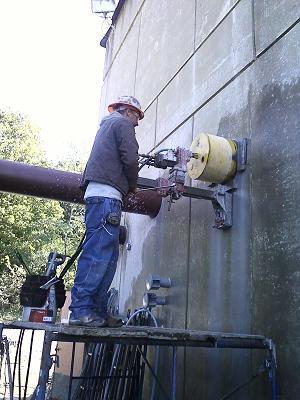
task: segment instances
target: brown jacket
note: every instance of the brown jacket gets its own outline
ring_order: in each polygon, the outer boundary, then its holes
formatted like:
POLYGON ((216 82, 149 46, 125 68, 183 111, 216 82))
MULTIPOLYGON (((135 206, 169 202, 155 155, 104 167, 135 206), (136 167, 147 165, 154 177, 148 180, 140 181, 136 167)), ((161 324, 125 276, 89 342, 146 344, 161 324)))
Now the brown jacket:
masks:
POLYGON ((103 118, 98 131, 87 163, 84 172, 80 188, 85 190, 89 181, 93 181, 110 185, 118 190, 125 196, 131 190, 135 190, 138 176, 138 144, 135 137, 135 132, 133 124, 118 112, 114 112, 103 118))

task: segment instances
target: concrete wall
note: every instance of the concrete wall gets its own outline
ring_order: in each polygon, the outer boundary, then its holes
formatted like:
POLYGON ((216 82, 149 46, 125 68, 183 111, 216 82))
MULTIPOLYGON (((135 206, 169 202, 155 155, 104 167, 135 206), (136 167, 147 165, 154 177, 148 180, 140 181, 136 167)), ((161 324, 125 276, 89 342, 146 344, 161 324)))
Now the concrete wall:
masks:
MULTIPOLYGON (((300 388, 297 372, 300 367, 300 274, 299 255, 300 214, 298 204, 300 196, 299 76, 300 70, 300 5, 299 0, 127 0, 108 42, 101 105, 101 115, 105 114, 105 105, 120 94, 132 94, 139 98, 146 111, 145 117, 137 131, 141 152, 148 152, 164 147, 189 146, 194 136, 201 132, 236 138, 246 137, 251 139, 250 165, 238 179, 239 189, 234 195, 234 226, 226 232, 212 229, 214 217, 211 204, 203 200, 180 199, 168 213, 166 200, 156 220, 134 215, 124 215, 133 249, 122 251, 115 283, 120 289, 120 309, 141 307, 146 277, 150 272, 172 277, 175 286, 169 291, 169 305, 155 311, 165 326, 207 330, 262 334, 273 339, 278 347, 280 399, 297 399, 300 388)), ((263 353, 234 350, 194 350, 180 351, 178 377, 178 399, 217 399, 256 371, 263 357, 263 353)), ((270 394, 266 377, 262 377, 232 399, 267 399, 270 394)), ((168 371, 172 354, 165 348, 161 363, 166 389, 170 383, 168 371)), ((146 169, 140 175, 155 179, 162 171, 146 169)))

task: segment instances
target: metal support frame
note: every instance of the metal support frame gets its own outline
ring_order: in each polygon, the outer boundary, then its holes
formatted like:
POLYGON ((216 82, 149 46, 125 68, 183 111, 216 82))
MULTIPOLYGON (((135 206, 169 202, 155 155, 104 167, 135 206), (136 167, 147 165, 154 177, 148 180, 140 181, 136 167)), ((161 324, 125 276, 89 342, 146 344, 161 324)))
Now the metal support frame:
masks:
MULTIPOLYGON (((147 350, 147 346, 137 345, 136 349, 143 361, 141 364, 141 370, 132 369, 130 372, 126 370, 122 372, 119 368, 118 363, 121 361, 123 368, 124 366, 124 345, 118 345, 114 346, 113 355, 111 362, 110 370, 103 374, 97 375, 84 375, 85 370, 84 366, 80 376, 74 376, 74 367, 76 343, 75 340, 72 344, 71 361, 67 400, 71 400, 78 389, 78 387, 74 389, 73 382, 76 381, 83 381, 92 382, 92 389, 85 389, 88 393, 82 392, 81 396, 90 396, 94 398, 93 390, 98 390, 97 385, 99 381, 103 383, 103 388, 101 390, 104 399, 108 399, 114 395, 114 391, 118 385, 119 380, 128 381, 124 384, 123 388, 129 383, 133 384, 134 390, 134 399, 142 400, 143 381, 145 361, 147 350)), ((101 363, 105 361, 105 355, 100 349, 100 354, 104 359, 101 363)), ((126 354, 132 350, 127 347, 125 350, 126 354)), ((93 355, 87 349, 89 356, 93 355)), ((109 353, 111 350, 107 349, 109 353)), ((119 391, 120 387, 116 390, 119 391)))
POLYGON ((71 362, 70 373, 69 382, 68 399, 69 400, 71 399, 72 391, 72 385, 74 378, 73 374, 74 372, 74 366, 75 356, 76 342, 73 342, 72 349, 71 362))
MULTIPOLYGON (((9 325, 0 325, 0 334, 1 328, 12 329, 45 329, 45 334, 40 371, 40 376, 37 388, 32 397, 33 400, 45 400, 49 372, 52 365, 51 346, 51 341, 69 342, 73 343, 71 358, 70 383, 68 396, 70 400, 72 392, 72 383, 74 379, 89 379, 98 377, 73 377, 73 372, 75 356, 75 347, 77 342, 90 343, 114 343, 118 349, 120 344, 131 344, 136 345, 142 359, 154 378, 162 395, 167 399, 176 400, 176 385, 177 351, 179 346, 186 347, 202 347, 214 349, 221 348, 260 349, 268 351, 268 356, 256 374, 247 381, 237 387, 223 398, 229 398, 231 394, 239 390, 249 383, 254 378, 267 370, 271 389, 271 400, 278 400, 276 371, 277 367, 276 356, 276 348, 273 341, 262 336, 226 333, 206 332, 180 329, 143 327, 129 327, 117 329, 96 329, 80 327, 72 327, 64 325, 56 325, 32 323, 16 322, 9 325), (172 354, 171 389, 168 395, 148 360, 145 352, 141 346, 145 345, 168 346, 172 347, 172 354)), ((110 372, 107 376, 98 379, 113 379, 124 378, 122 374, 110 372)), ((113 357, 119 357, 116 352, 113 357)), ((112 361, 112 367, 116 363, 112 361)), ((140 396, 141 392, 136 394, 140 396)))
MULTIPOLYGON (((212 201, 213 208, 215 213, 215 223, 214 227, 218 229, 227 229, 232 226, 233 192, 237 188, 233 186, 221 185, 217 184, 219 185, 211 186, 195 187, 185 186, 182 196, 190 198, 208 200, 212 201)), ((138 180, 138 187, 143 189, 156 188, 156 181, 152 179, 144 178, 139 177, 138 180)))
POLYGON ((12 374, 10 357, 9 350, 9 345, 8 340, 6 336, 3 336, 3 326, 0 325, 0 345, 3 346, 3 349, 1 349, 5 355, 6 358, 7 370, 9 385, 9 399, 12 400, 13 400, 13 379, 12 374))
POLYGON ((175 346, 173 346, 172 361, 172 397, 171 395, 172 400, 176 400, 176 386, 177 382, 176 378, 177 374, 177 347, 175 346))
POLYGON ((276 347, 274 343, 270 338, 269 341, 269 351, 270 355, 269 366, 269 378, 271 385, 272 400, 277 400, 278 396, 277 387, 277 364, 276 351, 276 347))
POLYGON ((54 336, 52 332, 45 331, 43 347, 41 359, 40 371, 38 384, 32 396, 32 400, 45 400, 46 396, 46 392, 49 376, 49 372, 52 366, 53 362, 51 354, 51 349, 52 341, 54 340, 54 336))

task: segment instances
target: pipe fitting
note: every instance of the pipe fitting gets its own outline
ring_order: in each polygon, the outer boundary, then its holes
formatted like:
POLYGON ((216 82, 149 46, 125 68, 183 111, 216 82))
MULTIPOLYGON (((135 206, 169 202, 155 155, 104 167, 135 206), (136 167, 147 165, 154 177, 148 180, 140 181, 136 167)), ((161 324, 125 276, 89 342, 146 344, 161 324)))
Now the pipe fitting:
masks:
POLYGON ((147 277, 146 282, 146 286, 147 290, 157 290, 160 288, 170 288, 171 286, 171 280, 169 277, 167 278, 160 277, 159 275, 153 275, 151 274, 147 277))
POLYGON ((158 305, 165 305, 166 303, 166 297, 164 296, 158 296, 154 293, 148 292, 149 293, 145 293, 143 297, 143 305, 145 308, 150 307, 154 307, 158 305))

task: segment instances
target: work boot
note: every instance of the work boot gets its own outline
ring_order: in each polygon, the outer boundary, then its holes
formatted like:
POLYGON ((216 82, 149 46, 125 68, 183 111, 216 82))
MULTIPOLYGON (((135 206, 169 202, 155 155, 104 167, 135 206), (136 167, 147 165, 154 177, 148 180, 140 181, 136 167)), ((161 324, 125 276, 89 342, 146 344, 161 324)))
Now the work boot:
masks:
POLYGON ((71 314, 69 321, 69 325, 93 327, 107 327, 108 325, 107 320, 93 314, 85 316, 81 316, 77 318, 76 318, 71 314))
POLYGON ((125 324, 123 323, 122 319, 114 317, 110 315, 109 314, 106 318, 106 322, 108 327, 113 328, 121 327, 121 326, 125 324))

